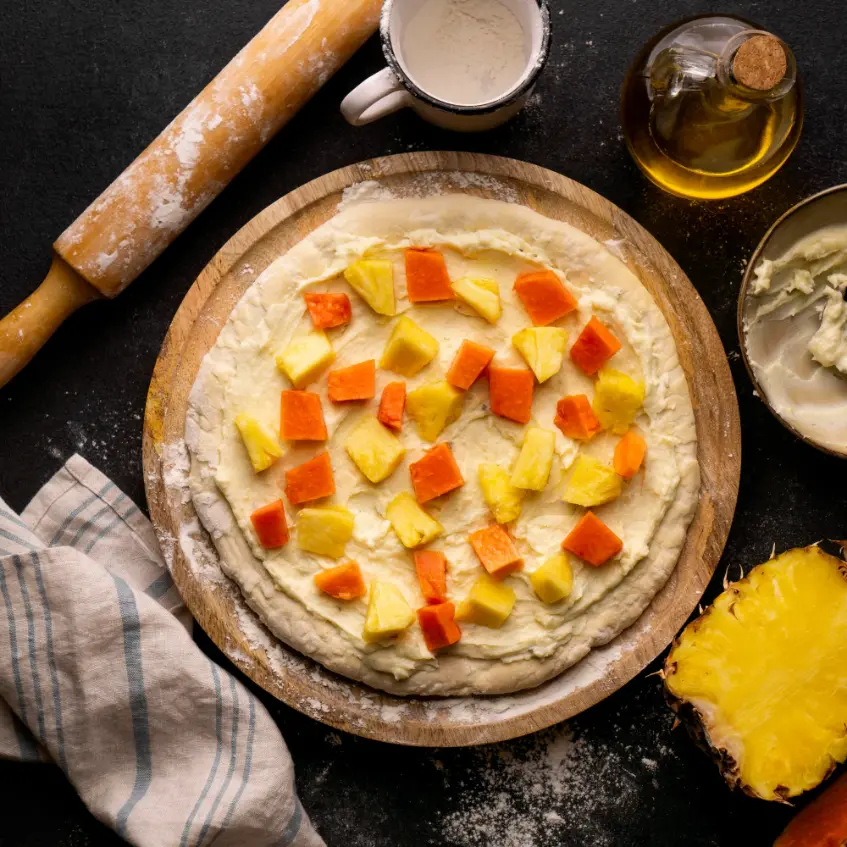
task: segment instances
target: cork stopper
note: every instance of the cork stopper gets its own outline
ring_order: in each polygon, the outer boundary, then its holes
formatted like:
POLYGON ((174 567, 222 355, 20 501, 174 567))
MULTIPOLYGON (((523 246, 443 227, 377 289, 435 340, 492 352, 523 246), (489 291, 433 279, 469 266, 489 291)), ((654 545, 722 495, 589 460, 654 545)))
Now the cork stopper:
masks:
POLYGON ((761 91, 768 91, 780 83, 787 71, 788 64, 784 49, 778 39, 769 35, 755 35, 744 42, 735 53, 732 64, 732 72, 737 82, 750 89, 761 91))

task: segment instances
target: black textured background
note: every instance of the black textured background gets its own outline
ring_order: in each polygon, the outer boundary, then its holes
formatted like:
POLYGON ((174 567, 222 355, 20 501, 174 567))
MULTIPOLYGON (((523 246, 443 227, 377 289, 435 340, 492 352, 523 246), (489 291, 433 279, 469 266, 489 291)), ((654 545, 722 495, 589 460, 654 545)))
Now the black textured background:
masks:
MULTIPOLYGON (((551 61, 525 114, 499 130, 480 136, 454 135, 429 127, 407 112, 358 130, 347 127, 337 111, 342 94, 382 65, 378 45, 373 39, 268 147, 174 246, 118 300, 90 305, 68 322, 24 373, 0 393, 0 493, 19 509, 62 461, 78 450, 142 504, 141 421, 148 381, 168 323, 192 281, 220 246, 248 220, 287 191, 330 170, 371 156, 425 149, 458 149, 507 155, 558 170, 603 194, 647 227, 685 269, 709 307, 727 349, 738 389, 744 433, 744 461, 739 506, 724 560, 706 599, 715 596, 724 566, 756 564, 777 549, 845 535, 844 464, 795 441, 755 398, 739 357, 733 312, 745 260, 773 219, 804 196, 847 179, 843 3, 838 0, 768 0, 700 5, 692 0, 551 0, 554 40, 551 61), (785 37, 796 52, 807 95, 805 134, 789 163, 771 182, 740 199, 708 204, 667 197, 644 181, 624 150, 617 117, 618 89, 629 61, 641 43, 675 18, 706 11, 737 11, 785 37)), ((682 731, 673 732, 653 667, 605 702, 563 728, 528 739, 474 750, 409 750, 339 735, 264 697, 294 753, 302 801, 331 847, 407 847, 449 845, 480 847, 770 845, 792 810, 732 794, 682 731)), ((48 270, 51 242, 276 11, 279 0, 1 0, 0 5, 0 311, 5 312, 31 291, 48 270)), ((86 846, 118 844, 86 811, 56 768, 0 763, 0 845, 86 846)))

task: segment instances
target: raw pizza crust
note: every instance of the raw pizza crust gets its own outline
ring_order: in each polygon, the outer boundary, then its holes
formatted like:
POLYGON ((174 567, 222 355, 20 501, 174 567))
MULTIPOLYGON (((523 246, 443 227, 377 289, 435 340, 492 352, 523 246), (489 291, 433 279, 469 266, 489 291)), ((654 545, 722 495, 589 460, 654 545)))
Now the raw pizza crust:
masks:
MULTIPOLYGON (((191 456, 191 491, 198 514, 215 541, 225 573, 239 585, 248 603, 278 638, 334 671, 394 694, 457 695, 505 693, 535 686, 565 670, 635 622, 672 573, 696 507, 699 484, 694 417, 688 388, 668 325, 645 289, 620 260, 583 232, 518 205, 458 194, 350 205, 271 265, 244 295, 202 365, 191 394, 186 436, 191 456), (259 546, 249 524, 250 511, 280 496, 280 467, 293 467, 323 449, 296 447, 270 472, 254 475, 233 426, 234 415, 246 409, 274 429, 278 424, 278 391, 289 386, 274 366, 273 353, 310 327, 301 296, 304 290, 349 290, 338 274, 364 254, 395 259, 397 305, 438 338, 441 348, 436 361, 408 383, 409 389, 442 376, 465 336, 497 349, 498 363, 523 365, 510 345, 511 334, 530 323, 510 288, 516 272, 540 266, 560 271, 579 300, 579 311, 562 322, 574 338, 593 312, 610 325, 625 345, 612 365, 645 381, 646 399, 637 423, 649 443, 646 467, 617 501, 594 510, 625 540, 622 556, 597 570, 575 561, 574 594, 556 607, 543 606, 534 595, 525 572, 508 579, 519 595, 514 613, 500 631, 464 624, 462 642, 434 657, 427 651, 416 625, 394 644, 367 644, 360 638, 365 601, 343 604, 314 589, 313 573, 336 562, 297 550, 295 530, 287 547, 270 555, 259 546), (451 304, 412 308, 405 295, 401 253, 407 246, 433 246, 445 252, 450 272, 499 278, 504 315, 493 328, 465 308, 451 304)), ((343 452, 343 439, 363 414, 374 414, 374 407, 335 406, 325 399, 325 378, 320 389, 330 435, 329 446, 338 489, 336 500, 356 514, 356 531, 347 551, 368 577, 386 578, 399 585, 413 608, 422 605, 410 557, 384 519, 384 507, 398 491, 410 489, 407 466, 427 449, 408 420, 402 434, 407 459, 388 481, 374 487, 364 480, 343 452)), ((481 461, 513 462, 524 428, 486 414, 487 385, 483 379, 468 393, 463 416, 438 439, 451 442, 467 484, 431 510, 447 531, 432 547, 444 550, 450 563, 449 594, 459 601, 480 571, 465 536, 489 521, 475 475, 481 461)), ((557 458, 546 492, 529 497, 513 531, 530 570, 555 551, 582 511, 561 501, 562 483, 581 446, 557 432, 557 458)), ((341 365, 378 357, 395 319, 378 317, 353 293, 354 316, 349 328, 330 332, 341 365)), ((567 393, 591 393, 591 383, 567 359, 559 376, 536 388, 533 423, 551 430, 556 399, 567 393)), ((603 433, 582 449, 608 462, 616 439, 603 433)), ((380 371, 376 397, 397 376, 380 371)))

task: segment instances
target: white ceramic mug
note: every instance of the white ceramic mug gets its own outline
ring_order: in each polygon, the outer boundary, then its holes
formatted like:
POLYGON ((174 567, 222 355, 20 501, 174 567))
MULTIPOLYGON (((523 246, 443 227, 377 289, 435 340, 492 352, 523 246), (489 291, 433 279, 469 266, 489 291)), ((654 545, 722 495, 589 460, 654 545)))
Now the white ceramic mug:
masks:
POLYGON ((510 90, 492 101, 471 105, 458 105, 434 96, 417 85, 404 66, 402 46, 405 33, 426 0, 386 0, 381 17, 380 32, 383 50, 388 66, 358 85, 342 102, 341 111, 346 120, 355 127, 370 123, 405 107, 410 107, 427 121, 447 129, 462 131, 481 131, 499 126, 519 112, 531 94, 535 83, 548 58, 550 45, 550 24, 547 0, 500 0, 517 18, 529 43, 528 55, 523 73, 510 90))

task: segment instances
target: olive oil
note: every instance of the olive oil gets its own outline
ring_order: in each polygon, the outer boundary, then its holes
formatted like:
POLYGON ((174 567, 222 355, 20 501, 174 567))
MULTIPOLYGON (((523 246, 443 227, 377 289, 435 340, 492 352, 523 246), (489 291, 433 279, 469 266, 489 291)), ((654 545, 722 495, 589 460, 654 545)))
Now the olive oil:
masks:
POLYGON ((634 159, 649 178, 668 192, 693 198, 714 199, 737 195, 760 185, 782 166, 796 145, 802 129, 802 96, 794 55, 781 40, 738 18, 710 15, 687 20, 663 30, 642 49, 628 73, 622 90, 621 117, 624 136, 634 159))

